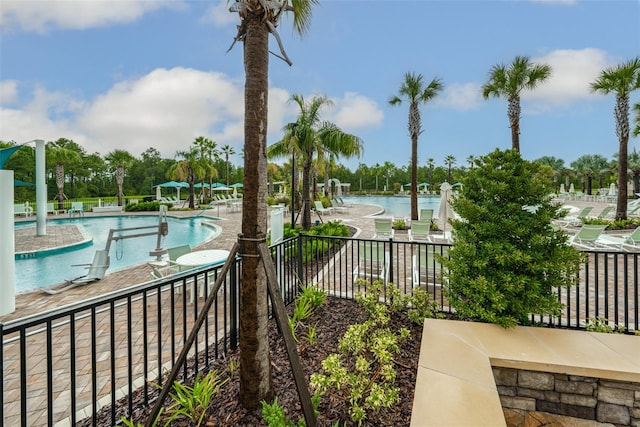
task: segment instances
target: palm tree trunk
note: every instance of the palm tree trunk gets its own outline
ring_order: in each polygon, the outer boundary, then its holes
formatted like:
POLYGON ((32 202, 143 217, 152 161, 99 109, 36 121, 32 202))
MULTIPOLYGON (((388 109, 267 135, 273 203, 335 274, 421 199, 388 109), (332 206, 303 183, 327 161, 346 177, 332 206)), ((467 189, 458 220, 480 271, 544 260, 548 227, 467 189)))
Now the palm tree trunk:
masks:
POLYGON ((628 173, 628 151, 629 129, 628 114, 629 116, 629 99, 628 95, 618 95, 616 101, 615 115, 616 119, 616 132, 619 138, 618 165, 618 195, 616 211, 616 220, 623 220, 627 219, 628 173))
POLYGON ((124 172, 124 168, 120 166, 118 166, 116 172, 116 181, 118 189, 118 195, 117 193, 118 202, 118 206, 123 206, 123 190, 124 172))
POLYGON ((303 212, 302 223, 303 230, 308 230, 311 228, 310 199, 310 179, 312 163, 311 160, 311 153, 308 153, 306 159, 303 164, 302 191, 303 212))
POLYGON ((64 210, 64 165, 61 163, 56 163, 56 183, 58 191, 57 197, 58 199, 58 210, 64 210))
POLYGON ((246 37, 244 41, 245 93, 244 190, 242 220, 242 233, 240 241, 240 253, 244 255, 242 262, 242 283, 240 295, 240 401, 245 408, 252 409, 259 408, 262 400, 271 401, 273 394, 269 348, 267 292, 265 271, 258 256, 257 241, 266 239, 267 225, 266 195, 267 173, 266 144, 267 138, 268 98, 268 31, 259 14, 249 11, 245 20, 246 28, 246 37))
POLYGON ((520 100, 518 96, 515 96, 509 99, 508 110, 508 115, 510 124, 512 139, 512 149, 520 153, 520 147, 519 138, 520 132, 519 128, 520 114, 521 109, 520 104, 520 100))

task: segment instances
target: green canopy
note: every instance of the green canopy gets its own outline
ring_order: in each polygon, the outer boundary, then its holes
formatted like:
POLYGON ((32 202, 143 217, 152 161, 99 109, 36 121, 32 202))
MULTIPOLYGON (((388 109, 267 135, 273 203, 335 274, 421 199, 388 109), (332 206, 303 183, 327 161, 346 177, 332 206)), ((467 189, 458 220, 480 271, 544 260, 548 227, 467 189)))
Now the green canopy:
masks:
POLYGON ((21 187, 30 187, 35 186, 35 184, 23 181, 16 179, 14 179, 14 186, 21 187))
POLYGON ((20 148, 23 146, 21 145, 16 145, 18 146, 7 147, 9 148, 0 149, 0 169, 4 169, 4 166, 6 162, 12 154, 20 148))

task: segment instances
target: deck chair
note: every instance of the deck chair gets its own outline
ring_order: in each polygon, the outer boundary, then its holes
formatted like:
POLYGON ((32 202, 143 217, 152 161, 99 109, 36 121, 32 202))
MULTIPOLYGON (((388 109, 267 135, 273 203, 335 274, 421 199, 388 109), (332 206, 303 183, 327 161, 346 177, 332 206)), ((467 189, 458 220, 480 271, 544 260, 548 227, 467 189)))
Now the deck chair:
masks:
POLYGON ((587 206, 580 211, 577 216, 568 215, 563 218, 555 220, 563 228, 572 226, 575 227, 582 225, 582 220, 587 218, 588 214, 590 213, 593 208, 592 206, 587 206))
POLYGON ((82 266, 87 269, 87 273, 83 275, 70 279, 65 279, 65 286, 59 289, 44 289, 43 291, 49 294, 57 294, 80 285, 88 284, 103 279, 110 264, 110 258, 107 250, 97 250, 94 256, 92 263, 88 264, 75 264, 70 266, 82 266))
POLYGON ((437 256, 447 257, 448 248, 443 246, 423 245, 419 245, 417 251, 412 257, 412 282, 413 287, 430 284, 437 287, 441 286, 441 274, 443 267, 437 256))
POLYGON ((346 212, 347 208, 344 206, 339 205, 337 201, 335 199, 331 199, 332 208, 337 212, 340 213, 342 213, 346 212))
POLYGON ((173 268, 176 272, 180 272, 185 270, 185 268, 176 263, 177 258, 181 256, 191 252, 191 247, 187 244, 185 245, 181 245, 174 247, 172 247, 167 250, 168 258, 168 263, 167 267, 173 268))
POLYGON ((622 250, 627 251, 634 251, 632 252, 640 251, 640 227, 637 227, 632 233, 628 234, 615 236, 613 235, 603 234, 599 236, 596 243, 605 247, 611 247, 622 250))
POLYGON ((83 202, 72 202, 71 207, 68 212, 69 216, 74 216, 72 215, 79 214, 77 215, 82 216, 84 215, 83 206, 83 202))
POLYGON ((383 279, 385 286, 388 280, 389 264, 389 256, 385 249, 385 245, 383 242, 363 241, 359 241, 357 258, 358 262, 353 272, 353 278, 354 282, 359 278, 368 279, 372 281, 375 279, 383 279))
POLYGON ((433 213, 434 213, 433 209, 421 209, 419 219, 422 221, 427 221, 431 222, 433 217, 433 213))
POLYGON ((374 218, 374 223, 375 229, 373 237, 375 239, 388 239, 394 237, 394 233, 392 221, 392 218, 374 218))
POLYGON ((598 244, 598 239, 604 230, 608 225, 583 225, 581 229, 574 235, 569 239, 568 243, 579 248, 586 249, 590 249, 601 248, 602 246, 598 244))
POLYGON ((331 208, 325 208, 320 200, 314 202, 315 210, 317 213, 322 214, 331 214, 333 209, 331 208))
POLYGON ((431 220, 422 220, 412 221, 411 227, 408 231, 408 236, 410 241, 427 241, 430 232, 431 220))
POLYGON ((606 216, 613 210, 613 206, 606 206, 597 216, 598 219, 605 219, 606 216))

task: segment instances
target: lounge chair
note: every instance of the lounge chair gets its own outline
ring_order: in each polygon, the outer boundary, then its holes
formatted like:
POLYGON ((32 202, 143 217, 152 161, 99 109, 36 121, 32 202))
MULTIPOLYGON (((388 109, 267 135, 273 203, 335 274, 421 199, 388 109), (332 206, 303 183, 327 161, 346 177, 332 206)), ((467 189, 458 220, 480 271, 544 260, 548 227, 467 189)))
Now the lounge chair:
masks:
POLYGON ((351 203, 345 203, 341 197, 337 196, 335 198, 338 204, 341 206, 349 208, 353 208, 353 204, 351 203))
POLYGON ((410 241, 427 241, 430 232, 431 220, 418 220, 413 222, 412 220, 411 227, 408 231, 408 236, 410 241))
POLYGON ((333 209, 331 208, 325 208, 320 200, 314 202, 315 209, 316 213, 321 214, 331 214, 333 209))
POLYGON ((613 206, 606 206, 597 216, 598 219, 605 219, 606 216, 613 210, 613 206))
POLYGON ((32 216, 33 212, 33 208, 29 206, 25 203, 22 203, 18 204, 14 204, 14 215, 23 215, 26 217, 32 216))
POLYGON ((443 246, 423 245, 419 245, 417 251, 412 257, 412 285, 415 287, 426 284, 431 284, 435 286, 441 286, 441 272, 443 268, 438 256, 446 257, 448 248, 443 246))
POLYGON ((431 222, 433 218, 433 213, 434 213, 433 209, 421 209, 419 219, 422 221, 427 221, 431 222))
POLYGON ((374 218, 375 231, 373 237, 375 239, 386 239, 394 237, 394 233, 393 226, 391 218, 374 218))
POLYGON ((627 251, 640 251, 640 227, 638 227, 631 233, 622 235, 613 235, 603 234, 599 236, 597 240, 597 244, 607 247, 611 247, 622 250, 627 251))
POLYGON ((367 280, 382 279, 386 285, 388 280, 389 264, 389 256, 385 249, 385 242, 359 241, 358 250, 358 263, 353 272, 353 278, 354 282, 359 278, 369 279, 367 280))
POLYGON ((591 249, 602 248, 602 245, 598 244, 598 239, 604 230, 608 225, 583 225, 581 229, 574 235, 569 239, 568 243, 579 248, 587 249, 591 249))
POLYGON ((84 215, 83 206, 83 202, 72 202, 71 208, 70 208, 68 212, 69 216, 74 216, 72 215, 79 214, 77 215, 82 216, 84 215))
POLYGON ((43 291, 49 294, 57 294, 80 285, 88 284, 103 279, 110 264, 110 258, 107 250, 97 250, 91 264, 75 264, 71 266, 84 266, 87 270, 87 274, 70 279, 65 279, 65 286, 59 289, 44 289, 43 291))
POLYGON ((341 213, 347 212, 345 211, 348 209, 344 206, 340 206, 337 201, 338 200, 332 199, 331 200, 332 207, 336 212, 341 213))
POLYGON ((587 206, 580 211, 576 216, 572 215, 568 215, 563 218, 555 220, 557 224, 564 228, 572 226, 575 227, 582 225, 582 220, 587 218, 588 214, 590 213, 593 208, 592 206, 587 206))

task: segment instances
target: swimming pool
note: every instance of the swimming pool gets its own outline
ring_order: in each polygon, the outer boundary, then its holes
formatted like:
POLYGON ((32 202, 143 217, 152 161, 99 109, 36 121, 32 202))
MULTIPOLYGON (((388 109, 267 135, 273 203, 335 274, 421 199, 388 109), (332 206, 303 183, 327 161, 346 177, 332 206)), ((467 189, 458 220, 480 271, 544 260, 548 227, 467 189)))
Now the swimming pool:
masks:
MULTIPOLYGON (((380 206, 384 211, 383 215, 397 217, 411 217, 411 204, 410 197, 406 196, 343 196, 342 199, 347 203, 375 205, 380 206)), ((430 196, 428 197, 418 197, 418 209, 433 209, 437 214, 440 204, 440 196, 430 196)))
MULTIPOLYGON (((15 275, 16 293, 29 291, 61 283, 65 280, 85 274, 86 270, 82 267, 71 267, 72 264, 90 263, 96 250, 104 249, 110 229, 115 229, 158 225, 158 215, 145 215, 143 216, 116 216, 73 218, 47 221, 47 226, 75 224, 81 225, 93 239, 92 243, 72 248, 56 250, 26 257, 17 254, 15 262, 15 275)), ((219 233, 219 229, 211 224, 211 218, 196 217, 181 219, 167 217, 169 233, 162 238, 161 246, 166 248, 184 244, 194 246, 213 238, 219 233)), ((153 259, 148 253, 157 246, 157 236, 153 235, 113 241, 110 250, 110 265, 108 273, 137 264, 147 262, 153 259)), ((16 223, 16 228, 27 227, 35 227, 35 221, 16 223)), ((153 229, 139 231, 142 233, 156 231, 153 229)))

